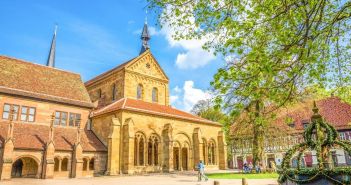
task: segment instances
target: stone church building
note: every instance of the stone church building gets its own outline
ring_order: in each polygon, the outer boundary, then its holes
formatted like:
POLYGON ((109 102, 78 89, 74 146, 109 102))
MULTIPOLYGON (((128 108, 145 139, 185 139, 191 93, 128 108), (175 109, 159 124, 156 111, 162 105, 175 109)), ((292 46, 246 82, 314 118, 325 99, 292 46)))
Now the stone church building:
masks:
POLYGON ((84 83, 79 74, 55 68, 56 30, 53 38, 47 64, 41 65, 5 56, 0 56, 0 179, 5 180, 17 177, 52 178, 59 177, 78 177, 100 175, 134 174, 152 172, 166 172, 188 170, 193 170, 200 159, 204 161, 207 169, 226 169, 226 146, 221 125, 174 108, 169 103, 169 79, 150 51, 148 43, 150 39, 146 23, 141 34, 142 46, 139 56, 132 59, 84 83))

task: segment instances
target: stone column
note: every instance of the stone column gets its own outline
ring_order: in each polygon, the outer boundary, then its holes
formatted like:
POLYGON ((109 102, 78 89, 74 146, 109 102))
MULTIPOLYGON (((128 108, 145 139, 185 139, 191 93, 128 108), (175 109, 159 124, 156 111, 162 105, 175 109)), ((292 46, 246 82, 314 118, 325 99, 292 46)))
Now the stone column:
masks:
MULTIPOLYGON (((50 142, 46 145, 44 153, 43 168, 42 178, 47 179, 52 179, 54 176, 54 161, 55 147, 53 142, 54 141, 50 142)), ((60 168, 59 169, 60 171, 60 168)))
POLYGON ((196 128, 194 129, 193 138, 193 147, 194 157, 193 164, 193 168, 196 169, 197 165, 198 164, 200 160, 204 161, 203 156, 203 146, 201 130, 200 128, 196 128))
POLYGON ((83 151, 82 147, 80 143, 76 143, 78 144, 75 144, 73 154, 72 166, 72 170, 71 177, 73 178, 77 178, 82 177, 83 173, 83 163, 82 156, 83 151))
POLYGON ((172 134, 173 130, 171 125, 170 124, 166 124, 162 132, 162 141, 163 161, 162 170, 165 172, 170 172, 174 170, 173 161, 173 147, 172 134))
POLYGON ((124 144, 123 147, 123 173, 129 174, 133 174, 134 172, 134 152, 135 145, 134 147, 135 141, 134 142, 135 137, 134 128, 134 123, 132 119, 130 117, 129 120, 128 118, 123 126, 124 131, 123 140, 124 144))
POLYGON ((11 174, 13 159, 12 160, 14 148, 13 139, 14 126, 13 119, 15 111, 12 107, 10 111, 9 123, 8 132, 3 146, 2 155, 0 155, 2 157, 0 160, 0 180, 6 180, 11 179, 11 174))
POLYGON ((12 160, 13 152, 14 148, 13 141, 12 139, 8 139, 7 141, 6 139, 3 149, 2 158, 0 162, 1 166, 0 173, 0 180, 7 180, 11 179, 11 174, 13 159, 12 160))
POLYGON ((107 168, 106 175, 118 175, 120 172, 119 165, 120 167, 120 134, 121 124, 119 119, 117 118, 112 118, 110 129, 110 133, 108 137, 108 153, 107 168))
POLYGON ((223 169, 221 170, 227 169, 227 154, 225 138, 223 131, 219 131, 218 134, 218 163, 219 169, 223 169))
POLYGON ((78 126, 77 131, 77 137, 76 141, 74 145, 74 148, 72 158, 72 168, 71 177, 73 178, 78 177, 76 178, 82 177, 83 173, 83 151, 82 146, 80 141, 81 135, 80 137, 81 131, 81 130, 78 126))

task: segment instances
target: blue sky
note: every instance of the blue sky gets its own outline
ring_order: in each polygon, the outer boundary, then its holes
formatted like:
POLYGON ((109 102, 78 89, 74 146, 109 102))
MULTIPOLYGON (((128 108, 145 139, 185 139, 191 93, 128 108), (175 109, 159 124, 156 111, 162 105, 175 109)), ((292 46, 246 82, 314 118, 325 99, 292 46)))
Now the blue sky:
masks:
MULTIPOLYGON (((47 58, 55 23, 58 25, 56 52, 56 67, 62 69, 79 73, 85 81, 138 55, 141 47, 140 34, 145 18, 145 11, 146 1, 142 0, 97 1, 85 0, 37 0, 33 1, 23 0, 0 0, 0 55, 5 55, 45 65, 47 58)), ((150 43, 152 52, 170 79, 170 86, 172 105, 183 110, 189 110, 196 101, 208 97, 209 84, 218 68, 223 65, 223 60, 201 49, 201 41, 174 41, 171 37, 171 29, 161 29, 156 26, 155 14, 148 14, 148 24, 152 35, 150 43)))

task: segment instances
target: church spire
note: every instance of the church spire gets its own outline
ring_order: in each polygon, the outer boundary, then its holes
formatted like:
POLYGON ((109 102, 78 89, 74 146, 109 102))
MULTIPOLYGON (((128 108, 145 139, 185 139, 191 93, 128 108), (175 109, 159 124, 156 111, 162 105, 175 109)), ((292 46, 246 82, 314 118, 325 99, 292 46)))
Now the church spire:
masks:
POLYGON ((149 44, 148 43, 148 42, 151 38, 149 32, 147 22, 147 18, 145 18, 145 21, 141 36, 142 44, 141 51, 140 49, 140 54, 141 54, 150 48, 149 44))
POLYGON ((55 67, 55 58, 56 42, 56 37, 57 29, 57 25, 55 25, 55 29, 53 37, 51 44, 50 50, 47 62, 47 66, 51 67, 55 67))

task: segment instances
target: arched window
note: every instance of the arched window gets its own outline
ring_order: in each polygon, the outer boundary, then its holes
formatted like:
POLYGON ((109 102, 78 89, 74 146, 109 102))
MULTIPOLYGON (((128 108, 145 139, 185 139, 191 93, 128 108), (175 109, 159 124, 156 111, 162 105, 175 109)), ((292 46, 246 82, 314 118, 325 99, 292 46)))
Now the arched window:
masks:
POLYGON ((142 99, 143 97, 143 86, 140 84, 138 84, 137 89, 137 99, 142 99))
POLYGON ((136 166, 143 166, 144 164, 144 151, 145 139, 143 134, 141 133, 136 133, 135 137, 134 154, 134 162, 136 166))
POLYGON ((151 165, 156 165, 154 166, 158 165, 158 144, 159 140, 157 136, 158 135, 152 134, 154 135, 151 135, 148 141, 148 164, 151 165))
POLYGON ((158 90, 155 86, 152 90, 152 101, 154 102, 158 102, 158 90))
POLYGON ((54 171, 59 171, 59 158, 55 157, 54 160, 54 171))
POLYGON ((61 171, 68 171, 68 158, 63 158, 61 162, 61 171))
POLYGON ((215 147, 215 142, 212 140, 210 140, 208 144, 208 164, 212 164, 210 165, 216 164, 215 157, 215 150, 216 152, 215 147))
POLYGON ((89 170, 94 170, 95 161, 93 157, 91 160, 90 158, 89 165, 89 170))
POLYGON ((87 171, 88 169, 88 159, 87 158, 83 158, 83 171, 87 171))
POLYGON ((117 88, 116 90, 116 84, 113 84, 112 87, 112 101, 116 100, 116 96, 117 92, 116 93, 117 88))

